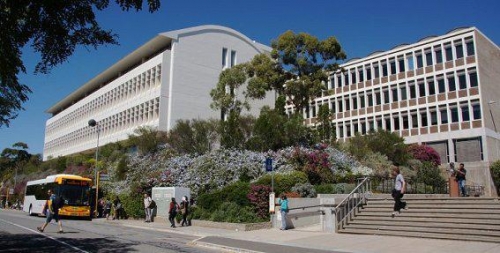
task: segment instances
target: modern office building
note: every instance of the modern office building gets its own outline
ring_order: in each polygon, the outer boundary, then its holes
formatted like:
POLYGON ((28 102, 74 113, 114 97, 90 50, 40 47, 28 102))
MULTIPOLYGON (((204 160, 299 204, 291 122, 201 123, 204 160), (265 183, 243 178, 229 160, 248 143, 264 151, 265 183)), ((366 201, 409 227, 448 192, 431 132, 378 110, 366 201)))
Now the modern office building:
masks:
POLYGON ((304 113, 308 125, 316 124, 316 114, 320 105, 327 104, 333 113, 332 121, 336 128, 337 139, 345 140, 357 133, 365 134, 371 129, 383 129, 395 132, 405 138, 405 142, 429 145, 439 152, 444 167, 451 163, 464 163, 468 171, 467 184, 485 186, 485 195, 496 195, 489 170, 489 165, 500 158, 500 135, 498 131, 500 127, 500 48, 477 29, 473 27, 453 30, 444 35, 426 37, 413 44, 403 44, 384 52, 375 52, 361 59, 352 59, 340 66, 345 70, 332 73, 328 85, 328 91, 324 92, 323 96, 315 99, 310 110, 304 113))
MULTIPOLYGON (((137 128, 143 126, 151 126, 165 132, 173 128, 178 120, 205 119, 211 118, 220 119, 222 113, 210 109, 211 98, 209 94, 211 89, 215 88, 222 70, 231 66, 251 60, 256 54, 271 52, 269 47, 251 40, 244 35, 232 29, 220 26, 208 25, 167 32, 160 34, 110 67, 47 110, 52 116, 46 123, 44 152, 43 159, 71 154, 95 148, 99 129, 101 145, 126 139, 137 128), (97 123, 97 127, 88 126, 89 119, 94 119, 97 123)), ((257 116, 262 105, 274 106, 274 96, 270 95, 263 100, 253 101, 250 113, 257 116)))

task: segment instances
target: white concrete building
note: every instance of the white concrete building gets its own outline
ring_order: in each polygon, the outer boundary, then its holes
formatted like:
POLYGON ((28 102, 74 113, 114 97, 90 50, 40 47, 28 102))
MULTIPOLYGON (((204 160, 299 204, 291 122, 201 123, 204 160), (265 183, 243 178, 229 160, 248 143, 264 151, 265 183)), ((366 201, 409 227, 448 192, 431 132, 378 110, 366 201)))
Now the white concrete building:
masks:
POLYGON ((370 129, 383 129, 395 132, 404 137, 406 143, 417 143, 429 145, 440 153, 443 166, 451 162, 464 163, 468 171, 467 184, 485 186, 485 195, 496 195, 489 170, 489 165, 500 158, 500 136, 498 132, 500 125, 500 48, 477 29, 473 27, 453 30, 444 35, 427 37, 413 44, 403 44, 384 52, 375 52, 368 56, 360 59, 353 59, 340 66, 346 71, 331 74, 328 90, 324 92, 323 96, 314 100, 310 110, 304 113, 308 125, 316 125, 316 115, 320 105, 327 104, 334 115, 332 121, 336 128, 337 139, 346 140, 358 132, 365 135, 370 129))
MULTIPOLYGON (((116 63, 47 110, 52 116, 46 123, 43 159, 67 155, 95 148, 97 136, 96 129, 87 125, 90 118, 97 121, 100 131, 100 145, 127 139, 139 126, 152 126, 162 131, 168 131, 175 126, 177 120, 220 118, 221 113, 210 109, 211 98, 209 93, 217 84, 219 75, 223 69, 251 60, 256 54, 271 52, 269 47, 251 40, 244 35, 232 29, 220 26, 206 25, 162 33, 116 63)), ((257 116, 262 105, 274 106, 274 96, 270 95, 264 100, 254 101, 250 113, 257 116)))

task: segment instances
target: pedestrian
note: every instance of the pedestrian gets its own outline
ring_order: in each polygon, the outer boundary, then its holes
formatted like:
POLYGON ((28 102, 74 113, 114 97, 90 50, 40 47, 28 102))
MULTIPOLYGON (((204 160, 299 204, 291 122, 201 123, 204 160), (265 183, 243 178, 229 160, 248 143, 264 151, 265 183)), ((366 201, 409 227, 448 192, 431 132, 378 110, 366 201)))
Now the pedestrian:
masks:
POLYGON ((111 213, 112 203, 109 199, 105 199, 104 204, 105 202, 104 207, 104 212, 103 214, 106 219, 107 220, 108 220, 111 213))
POLYGON ((181 226, 188 226, 187 215, 188 217, 189 209, 188 211, 189 204, 188 197, 186 196, 184 196, 180 204, 180 211, 182 215, 182 219, 181 226))
POLYGON ((281 221, 281 226, 280 230, 286 230, 287 228, 287 223, 286 218, 287 220, 287 214, 289 211, 288 202, 287 198, 285 194, 281 194, 280 200, 279 200, 278 204, 280 205, 281 221))
POLYGON ((170 199, 172 200, 171 201, 169 207, 169 212, 168 210, 169 216, 169 220, 171 224, 171 227, 173 228, 177 227, 175 225, 175 218, 177 214, 177 209, 178 211, 179 207, 174 197, 170 199))
POLYGON ((44 232, 44 230, 51 221, 53 219, 57 222, 59 226, 59 230, 58 233, 63 233, 62 222, 59 218, 59 209, 62 205, 62 203, 60 203, 61 198, 53 194, 52 190, 48 190, 47 194, 48 194, 49 198, 45 203, 43 210, 43 213, 47 214, 46 215, 46 220, 44 224, 40 227, 37 227, 38 231, 43 232, 44 232))
POLYGON ((456 172, 456 181, 458 182, 458 186, 461 193, 462 197, 466 197, 467 196, 465 187, 466 179, 466 174, 467 172, 465 168, 464 167, 464 163, 460 163, 460 167, 459 168, 456 172))
POLYGON ((122 215, 122 204, 118 196, 117 195, 114 201, 113 200, 114 213, 113 220, 117 219, 119 220, 122 215))
POLYGON ((401 199, 404 195, 406 187, 406 183, 403 176, 400 171, 399 167, 395 166, 393 169, 392 173, 395 178, 395 181, 394 188, 392 191, 392 197, 394 198, 395 202, 393 212, 391 216, 394 218, 396 214, 400 213, 401 208, 402 209, 406 209, 406 202, 403 202, 401 199))
POLYGON ((146 193, 144 195, 144 200, 143 200, 145 211, 145 222, 151 222, 151 218, 152 212, 151 206, 152 200, 150 196, 146 193))

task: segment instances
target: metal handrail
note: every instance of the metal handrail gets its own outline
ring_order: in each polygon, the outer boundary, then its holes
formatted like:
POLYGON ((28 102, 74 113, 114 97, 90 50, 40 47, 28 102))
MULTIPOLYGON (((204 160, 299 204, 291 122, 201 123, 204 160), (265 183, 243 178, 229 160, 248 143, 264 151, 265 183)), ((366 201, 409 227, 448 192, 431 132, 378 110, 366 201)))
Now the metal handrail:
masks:
POLYGON ((358 209, 357 208, 364 203, 366 204, 366 195, 370 190, 370 179, 371 178, 367 177, 362 180, 350 194, 336 206, 335 211, 335 217, 336 221, 335 228, 337 232, 344 227, 349 219, 351 219, 358 209))

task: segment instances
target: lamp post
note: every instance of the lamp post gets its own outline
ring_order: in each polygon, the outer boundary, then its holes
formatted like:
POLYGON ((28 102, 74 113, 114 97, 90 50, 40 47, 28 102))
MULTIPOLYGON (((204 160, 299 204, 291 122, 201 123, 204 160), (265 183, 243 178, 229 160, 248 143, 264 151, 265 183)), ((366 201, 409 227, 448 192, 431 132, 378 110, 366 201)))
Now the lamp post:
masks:
POLYGON ((98 169, 98 163, 99 147, 100 127, 98 123, 93 119, 92 119, 88 121, 88 125, 91 127, 97 127, 97 142, 95 156, 95 164, 94 168, 95 180, 96 187, 95 204, 95 214, 97 218, 98 195, 99 186, 98 169))

